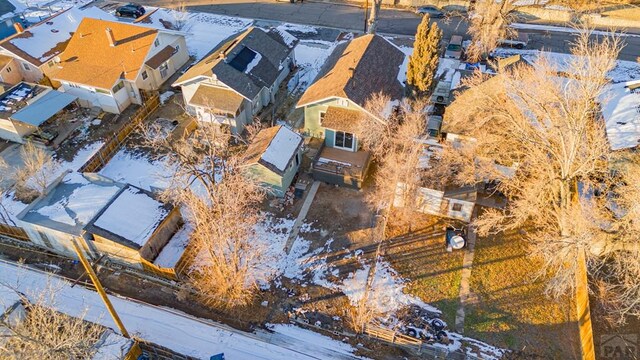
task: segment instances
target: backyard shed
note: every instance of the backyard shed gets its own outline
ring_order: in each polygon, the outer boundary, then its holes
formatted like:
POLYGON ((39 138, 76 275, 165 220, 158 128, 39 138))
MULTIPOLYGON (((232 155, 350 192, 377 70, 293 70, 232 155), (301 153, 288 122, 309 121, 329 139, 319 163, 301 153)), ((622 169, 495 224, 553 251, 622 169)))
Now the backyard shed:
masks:
POLYGON ((247 171, 249 175, 257 179, 276 196, 283 197, 291 183, 299 168, 301 160, 301 156, 303 137, 285 126, 275 126, 260 131, 247 150, 245 157, 245 162, 247 166, 247 171))
POLYGON ((113 197, 87 225, 85 229, 98 250, 105 253, 113 253, 124 246, 127 250, 123 251, 119 257, 128 257, 133 262, 140 262, 144 261, 153 262, 183 222, 179 210, 171 205, 160 202, 149 192, 131 185, 126 185, 113 197))
POLYGON ((51 185, 44 196, 39 197, 18 215, 19 226, 23 228, 32 242, 56 252, 76 258, 73 242, 86 243, 89 254, 93 259, 105 254, 110 260, 135 268, 149 270, 159 275, 175 278, 176 271, 189 240, 188 233, 173 241, 174 235, 182 223, 179 209, 159 201, 151 193, 131 185, 119 183, 98 174, 86 173, 68 172, 51 185), (154 264, 155 259, 162 257, 161 265, 154 264))

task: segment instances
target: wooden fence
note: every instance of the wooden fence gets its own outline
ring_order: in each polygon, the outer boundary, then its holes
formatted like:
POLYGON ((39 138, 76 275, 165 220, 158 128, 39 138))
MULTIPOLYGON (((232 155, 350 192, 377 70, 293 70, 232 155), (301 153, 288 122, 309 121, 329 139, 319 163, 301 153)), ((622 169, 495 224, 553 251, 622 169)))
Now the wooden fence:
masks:
POLYGON ((116 134, 109 138, 97 153, 93 156, 80 168, 79 172, 97 172, 111 159, 120 148, 126 139, 136 127, 142 123, 145 119, 159 107, 160 101, 158 94, 154 93, 148 97, 144 103, 121 129, 116 134))
POLYGON ((586 261, 584 250, 581 250, 577 260, 578 262, 578 268, 576 274, 576 302, 581 350, 582 360, 595 360, 595 354, 592 325, 590 314, 588 283, 586 261))
POLYGON ((364 333, 370 337, 385 341, 389 343, 402 348, 420 356, 421 358, 438 359, 465 360, 480 360, 480 358, 470 353, 467 353, 463 351, 450 351, 446 348, 433 346, 413 337, 398 333, 399 332, 371 325, 367 325, 364 333))
POLYGON ((29 241, 29 238, 25 231, 22 228, 8 225, 4 224, 0 224, 0 235, 3 235, 15 239, 29 241))

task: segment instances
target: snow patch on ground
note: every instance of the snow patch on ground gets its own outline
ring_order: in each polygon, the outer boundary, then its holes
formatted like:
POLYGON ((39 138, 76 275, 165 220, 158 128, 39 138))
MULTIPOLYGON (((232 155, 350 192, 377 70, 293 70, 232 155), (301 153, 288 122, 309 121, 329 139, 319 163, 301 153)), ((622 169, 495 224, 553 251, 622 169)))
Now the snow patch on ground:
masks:
POLYGON ((128 183, 149 191, 156 189, 165 189, 170 185, 171 176, 174 172, 174 168, 169 165, 166 159, 151 160, 142 155, 137 155, 132 153, 126 149, 121 149, 107 164, 99 173, 104 176, 119 182, 128 183))
POLYGON ((174 92, 169 90, 160 94, 160 96, 159 96, 161 104, 165 104, 169 98, 170 98, 176 93, 174 92))
MULTIPOLYGON (((326 359, 343 358, 347 349, 344 344, 311 332, 284 328, 279 330, 288 334, 295 332, 301 338, 289 339, 275 338, 274 334, 253 334, 234 330, 212 321, 187 315, 173 309, 153 306, 121 297, 109 296, 114 307, 128 331, 137 337, 153 343, 159 344, 179 353, 201 359, 208 359, 215 354, 224 353, 227 359, 287 360, 292 359, 308 360, 317 359, 318 352, 326 359)), ((105 308, 98 294, 90 290, 77 286, 72 288, 69 282, 34 270, 23 268, 4 262, 0 262, 0 283, 12 285, 29 296, 51 288, 58 290, 56 300, 46 305, 71 316, 84 316, 85 320, 98 323, 113 329, 117 328, 105 308)))
MULTIPOLYGON (((77 152, 73 160, 72 161, 56 160, 54 159, 51 166, 41 170, 48 172, 48 183, 49 185, 59 177, 67 170, 76 171, 83 165, 102 147, 103 143, 101 142, 96 142, 86 146, 77 152)), ((0 200, 1 205, 6 209, 6 215, 4 211, 1 214, 8 217, 8 222, 17 222, 17 215, 25 209, 29 205, 14 199, 15 191, 8 191, 0 200)), ((60 219, 62 223, 68 223, 70 221, 63 216, 58 219, 60 219)), ((0 223, 4 222, 0 215, 0 223)), ((45 212, 49 210, 53 211, 54 209, 46 209, 45 212)), ((29 181, 33 182, 33 180, 27 180, 29 181)))
MULTIPOLYGON (((441 313, 438 309, 425 303, 419 299, 404 292, 405 282, 387 262, 379 261, 375 269, 368 297, 369 301, 376 305, 375 307, 386 314, 392 314, 406 306, 415 305, 435 313, 441 313)), ((367 279, 370 269, 370 265, 365 265, 363 268, 349 275, 350 276, 337 286, 350 300, 352 305, 356 305, 364 297, 367 279)))
MULTIPOLYGON (((540 56, 544 56, 547 61, 559 71, 571 73, 571 60, 574 55, 568 54, 534 50, 521 50, 509 48, 499 48, 494 51, 495 56, 506 57, 518 54, 525 60, 530 63, 534 63, 540 56)), ((636 79, 640 79, 640 64, 631 61, 617 60, 614 68, 607 74, 612 83, 620 83, 630 81, 636 79)))
POLYGON ((182 256, 190 240, 190 237, 194 229, 193 225, 189 222, 185 220, 185 225, 177 232, 163 248, 160 253, 154 261, 155 265, 166 268, 175 268, 175 267, 182 256))
POLYGON ((404 46, 397 46, 405 55, 403 62, 400 66, 399 72, 397 78, 400 83, 404 86, 407 79, 407 71, 408 67, 409 59, 413 52, 413 48, 412 47, 404 46))
MULTIPOLYGON (((189 52, 197 61, 202 58, 224 40, 248 27, 253 21, 249 19, 216 15, 208 13, 192 12, 183 15, 174 10, 162 8, 158 8, 155 12, 146 17, 145 21, 139 22, 138 25, 151 27, 159 29, 167 29, 168 24, 170 28, 175 27, 176 19, 186 18, 184 26, 179 29, 186 34, 185 38, 189 52)), ((156 8, 147 7, 147 13, 152 11, 156 8)))
POLYGON ((288 82, 288 91, 291 93, 302 93, 314 81, 328 57, 333 51, 337 43, 318 40, 300 40, 295 49, 295 54, 296 62, 299 68, 298 73, 288 82))

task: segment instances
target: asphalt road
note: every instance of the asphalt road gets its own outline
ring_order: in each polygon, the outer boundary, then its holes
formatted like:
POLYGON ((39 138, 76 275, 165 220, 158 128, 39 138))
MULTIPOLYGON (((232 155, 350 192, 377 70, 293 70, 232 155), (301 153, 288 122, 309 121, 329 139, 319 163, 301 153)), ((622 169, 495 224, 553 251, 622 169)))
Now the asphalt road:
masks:
MULTIPOLYGON (((186 2, 190 10, 248 18, 296 23, 330 27, 355 31, 362 31, 364 27, 364 9, 357 6, 316 1, 292 4, 287 0, 190 0, 186 2)), ((392 9, 381 9, 378 25, 378 33, 387 34, 413 36, 417 26, 420 21, 420 17, 408 11, 392 9)), ((529 33, 529 49, 545 49, 551 51, 568 53, 570 44, 575 35, 569 32, 544 31, 536 30, 520 30, 529 33)), ((455 34, 466 35, 467 23, 462 17, 455 17, 450 19, 437 21, 446 39, 455 34)), ((640 35, 623 37, 626 44, 620 54, 620 59, 635 61, 640 54, 640 35)), ((163 7, 170 7, 179 2, 175 0, 138 0, 139 4, 163 7)))

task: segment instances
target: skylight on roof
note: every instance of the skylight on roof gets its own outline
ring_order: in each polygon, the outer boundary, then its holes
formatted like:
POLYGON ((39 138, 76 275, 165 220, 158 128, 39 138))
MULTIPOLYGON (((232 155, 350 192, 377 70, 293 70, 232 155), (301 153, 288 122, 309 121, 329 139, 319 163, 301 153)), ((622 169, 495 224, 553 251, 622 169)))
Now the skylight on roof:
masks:
POLYGON ((247 47, 243 47, 243 49, 232 59, 228 62, 230 66, 241 72, 245 72, 248 66, 258 55, 256 52, 247 47))

